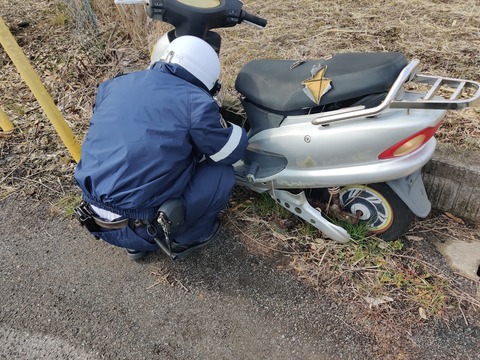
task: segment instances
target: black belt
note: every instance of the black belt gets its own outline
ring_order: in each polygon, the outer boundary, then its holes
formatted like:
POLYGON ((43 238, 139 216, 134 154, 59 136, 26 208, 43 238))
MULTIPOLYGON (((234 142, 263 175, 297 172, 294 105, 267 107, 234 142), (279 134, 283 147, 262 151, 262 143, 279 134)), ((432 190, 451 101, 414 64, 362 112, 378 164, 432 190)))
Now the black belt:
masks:
POLYGON ((94 222, 99 226, 106 229, 112 230, 121 229, 129 225, 129 219, 124 219, 112 221, 104 221, 97 217, 93 216, 92 217, 94 222))
POLYGON ((83 202, 74 209, 81 224, 81 225, 86 227, 88 231, 93 232, 97 232, 102 231, 102 229, 114 230, 121 229, 129 225, 130 219, 123 219, 112 221, 105 221, 99 218, 93 211, 90 207, 88 203, 83 202))

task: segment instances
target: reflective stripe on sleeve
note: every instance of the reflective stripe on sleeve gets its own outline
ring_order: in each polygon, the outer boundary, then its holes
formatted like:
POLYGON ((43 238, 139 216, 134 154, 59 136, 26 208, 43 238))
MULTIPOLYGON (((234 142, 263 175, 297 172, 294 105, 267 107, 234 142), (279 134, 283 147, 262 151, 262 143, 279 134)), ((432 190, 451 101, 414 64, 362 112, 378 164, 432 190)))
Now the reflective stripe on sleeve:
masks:
POLYGON ((232 128, 232 132, 226 144, 222 148, 221 150, 214 154, 209 157, 215 162, 221 161, 226 158, 236 149, 240 142, 242 137, 242 128, 234 124, 231 124, 232 128))

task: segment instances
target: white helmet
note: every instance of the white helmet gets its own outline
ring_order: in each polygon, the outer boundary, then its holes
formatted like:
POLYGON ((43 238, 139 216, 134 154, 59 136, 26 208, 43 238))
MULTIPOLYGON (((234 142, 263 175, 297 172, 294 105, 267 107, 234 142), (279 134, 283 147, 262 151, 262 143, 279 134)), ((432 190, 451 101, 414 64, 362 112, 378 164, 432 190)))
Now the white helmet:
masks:
POLYGON ((199 80, 210 90, 215 86, 220 74, 220 62, 217 54, 209 44, 200 38, 188 35, 175 38, 166 48, 160 57, 159 50, 165 46, 165 39, 160 39, 155 46, 153 50, 151 59, 152 63, 161 60, 166 62, 180 65, 199 80))

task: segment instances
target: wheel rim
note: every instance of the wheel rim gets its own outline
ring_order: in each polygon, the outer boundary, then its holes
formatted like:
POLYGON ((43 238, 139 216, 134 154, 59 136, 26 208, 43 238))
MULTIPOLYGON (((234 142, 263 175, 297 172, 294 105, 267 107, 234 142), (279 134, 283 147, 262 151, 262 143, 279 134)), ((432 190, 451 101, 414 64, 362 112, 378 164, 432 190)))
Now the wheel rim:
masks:
POLYGON ((381 193, 369 187, 360 185, 353 185, 342 188, 339 194, 340 196, 340 202, 344 210, 355 215, 360 215, 359 219, 367 223, 371 232, 374 233, 382 233, 388 230, 391 226, 393 222, 393 211, 391 205, 381 193))

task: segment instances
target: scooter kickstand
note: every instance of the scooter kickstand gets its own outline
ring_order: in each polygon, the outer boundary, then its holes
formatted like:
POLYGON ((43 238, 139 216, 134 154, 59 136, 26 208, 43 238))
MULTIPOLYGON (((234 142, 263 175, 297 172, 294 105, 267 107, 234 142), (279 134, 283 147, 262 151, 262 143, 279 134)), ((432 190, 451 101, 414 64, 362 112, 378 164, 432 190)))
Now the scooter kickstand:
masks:
POLYGON ((309 223, 321 231, 325 235, 333 240, 342 243, 348 242, 351 238, 347 231, 341 227, 332 223, 323 217, 321 212, 310 205, 303 191, 298 194, 293 194, 285 190, 280 190, 276 189, 274 191, 269 189, 269 193, 272 198, 277 201, 285 208, 291 212, 309 223))

